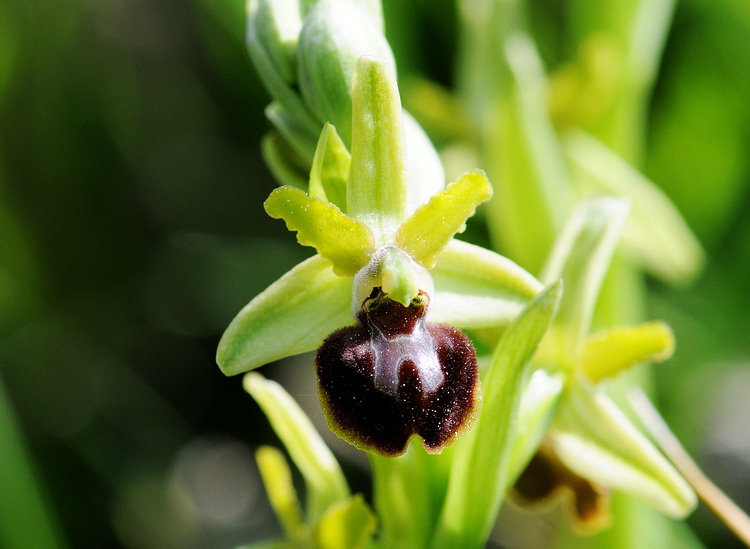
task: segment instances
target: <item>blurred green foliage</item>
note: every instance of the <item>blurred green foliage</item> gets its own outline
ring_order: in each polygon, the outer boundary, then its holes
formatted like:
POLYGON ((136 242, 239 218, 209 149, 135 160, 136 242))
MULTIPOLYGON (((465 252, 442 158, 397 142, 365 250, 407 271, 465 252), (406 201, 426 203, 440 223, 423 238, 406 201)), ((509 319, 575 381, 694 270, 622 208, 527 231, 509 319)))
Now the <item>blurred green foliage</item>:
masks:
MULTIPOLYGON (((0 381, 8 388, 0 405, 0 450, 5 470, 0 479, 0 513, 18 513, 19 521, 0 528, 0 547, 40 546, 30 536, 42 529, 61 547, 222 548, 264 537, 277 529, 252 462, 252 447, 276 441, 256 406, 243 392, 237 379, 225 379, 213 361, 218 337, 238 309, 305 254, 263 211, 261 204, 275 185, 260 158, 259 140, 269 126, 262 114, 268 99, 247 60, 244 45, 244 9, 242 0, 69 0, 57 3, 8 0, 0 3, 0 381)), ((658 394, 667 420, 708 472, 744 509, 750 508, 750 450, 745 424, 750 415, 750 318, 745 309, 750 300, 750 107, 750 5, 742 0, 678 1, 650 109, 647 146, 642 153, 646 174, 670 195, 708 250, 706 273, 690 288, 672 289, 649 280, 649 318, 664 318, 674 329, 678 345, 674 359, 656 369, 658 394)), ((417 96, 415 82, 426 78, 450 89, 454 83, 456 41, 455 7, 450 0, 385 1, 386 30, 398 61, 405 105, 417 96)), ((565 48, 576 22, 565 19, 564 1, 530 0, 531 28, 549 70, 575 55, 565 48)), ((689 521, 707 546, 731 547, 735 541, 701 508, 689 521)), ((515 516, 515 528, 500 519, 505 538, 514 547, 531 547, 518 528, 525 518, 515 516)))

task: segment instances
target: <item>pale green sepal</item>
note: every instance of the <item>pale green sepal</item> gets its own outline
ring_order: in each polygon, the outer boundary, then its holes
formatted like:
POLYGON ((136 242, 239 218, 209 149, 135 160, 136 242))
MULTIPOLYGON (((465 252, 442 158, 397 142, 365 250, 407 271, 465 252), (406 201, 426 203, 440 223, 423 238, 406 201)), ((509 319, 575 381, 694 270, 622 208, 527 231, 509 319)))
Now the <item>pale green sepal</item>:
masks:
POLYGON ((531 275, 507 258, 484 248, 458 240, 452 240, 439 257, 435 267, 431 272, 436 291, 429 308, 428 317, 430 321, 449 324, 462 328, 481 328, 509 324, 533 299, 544 287, 531 275))
POLYGON ((342 212, 346 212, 346 188, 351 159, 350 154, 333 125, 326 123, 321 133, 313 160, 309 181, 309 195, 330 202, 339 208, 342 212))
POLYGON ((557 410, 557 406, 564 389, 564 376, 558 372, 552 372, 541 368, 534 371, 530 377, 523 392, 519 409, 517 424, 518 428, 517 435, 511 441, 512 447, 508 466, 509 486, 515 482, 536 452, 557 410))
POLYGON ((562 278, 565 284, 565 291, 551 334, 545 341, 545 357, 549 351, 557 363, 569 365, 576 361, 582 348, 585 336, 589 331, 594 308, 604 277, 608 270, 628 209, 627 201, 616 198, 593 198, 581 201, 571 216, 556 242, 541 278, 546 283, 562 278))
POLYGON ((291 471, 282 452, 272 446, 260 446, 256 452, 256 461, 271 505, 282 526, 287 538, 294 540, 300 540, 304 538, 307 532, 303 521, 301 508, 297 494, 293 484, 291 471))
POLYGON ((408 190, 406 212, 410 214, 423 204, 427 203, 431 197, 445 188, 445 174, 442 161, 435 147, 421 126, 407 111, 403 111, 403 118, 406 153, 407 192, 408 190))
POLYGON ((308 164, 312 162, 316 145, 316 141, 312 134, 306 132, 299 122, 297 118, 293 117, 289 111, 283 107, 280 102, 274 101, 267 106, 265 110, 266 117, 272 122, 274 126, 294 151, 298 155, 308 164))
POLYGON ((562 291, 562 284, 557 282, 545 290, 526 308, 506 331, 494 352, 490 364, 482 377, 483 406, 474 426, 456 445, 446 498, 432 545, 435 549, 446 547, 479 548, 484 546, 494 524, 510 481, 509 470, 514 438, 519 436, 518 410, 522 395, 522 387, 527 365, 548 328, 556 310, 562 291))
POLYGON ((623 235, 623 242, 645 268, 655 275, 671 283, 685 283, 694 278, 702 268, 705 259, 702 247, 674 205, 660 189, 619 156, 593 137, 578 131, 566 134, 564 142, 574 178, 581 193, 604 193, 628 198, 632 205, 623 235))
POLYGON ((581 359, 581 370, 590 380, 596 383, 607 377, 612 377, 633 366, 645 362, 660 362, 666 360, 672 356, 675 346, 674 335, 669 326, 659 321, 652 321, 633 326, 617 326, 606 329, 589 336, 585 343, 581 359))
POLYGON ((276 435, 280 438, 306 482, 308 507, 307 516, 309 524, 315 524, 330 506, 343 501, 350 497, 349 489, 342 471, 333 454, 295 400, 279 384, 256 373, 245 374, 242 386, 256 401, 267 417, 276 435))
POLYGON ((263 44, 274 66, 283 79, 290 84, 295 85, 297 77, 297 67, 296 62, 298 37, 302 27, 303 12, 299 0, 249 0, 248 5, 248 14, 255 31, 257 39, 263 44))
POLYGON ((302 189, 306 189, 308 182, 307 177, 302 173, 301 169, 290 160, 290 155, 298 156, 289 147, 277 131, 271 131, 264 136, 261 142, 261 151, 267 166, 276 180, 283 185, 287 185, 302 189))
POLYGON ((335 273, 344 276, 352 276, 368 263, 370 256, 375 249, 372 232, 363 222, 348 216, 331 203, 309 196, 301 190, 291 187, 281 187, 273 190, 264 204, 266 211, 271 217, 284 220, 289 229, 297 232, 297 239, 300 244, 315 247, 320 254, 331 262, 335 273))
POLYGON ((477 169, 461 176, 444 190, 430 198, 429 202, 420 207, 401 224, 396 235, 396 244, 412 256, 414 260, 428 269, 434 267, 439 255, 455 234, 464 230, 466 220, 473 215, 478 205, 492 197, 492 188, 484 173, 477 169))
POLYGON ((580 378, 569 386, 550 433, 550 438, 557 454, 567 467, 579 475, 601 485, 633 495, 647 501, 669 516, 682 519, 693 510, 696 504, 696 495, 688 484, 661 453, 652 444, 628 419, 606 395, 584 379, 580 378))
POLYGON ((316 349, 331 332, 355 321, 350 310, 352 279, 336 276, 329 261, 317 255, 297 265, 257 296, 237 314, 224 333, 218 345, 217 361, 224 374, 233 375, 245 372, 282 358, 316 349))
POLYGON ((315 549, 365 549, 375 532, 377 522, 376 518, 360 494, 333 505, 328 509, 314 529, 313 540, 315 549))
POLYGON ((405 217, 407 192, 404 141, 400 98, 394 72, 386 63, 379 59, 363 56, 357 62, 354 75, 353 94, 351 164, 347 192, 347 212, 352 216, 366 220, 380 227, 380 235, 389 235, 395 227, 405 217))
POLYGON ((379 22, 358 5, 346 0, 317 0, 306 16, 299 39, 298 62, 300 87, 306 102, 316 114, 321 123, 331 122, 347 145, 352 143, 352 92, 353 76, 357 60, 363 56, 373 56, 383 59, 395 73, 395 62, 389 45, 379 26, 379 22))

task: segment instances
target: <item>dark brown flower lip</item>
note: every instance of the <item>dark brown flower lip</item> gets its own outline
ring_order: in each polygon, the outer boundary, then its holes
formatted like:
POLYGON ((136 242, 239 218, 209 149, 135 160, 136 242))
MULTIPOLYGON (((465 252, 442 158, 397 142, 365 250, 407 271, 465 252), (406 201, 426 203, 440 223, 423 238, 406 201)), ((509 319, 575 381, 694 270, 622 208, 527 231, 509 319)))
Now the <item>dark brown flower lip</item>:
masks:
POLYGON ((422 291, 408 307, 391 300, 377 287, 364 302, 356 325, 338 330, 329 336, 318 351, 315 364, 321 401, 331 431, 358 448, 388 456, 395 456, 404 452, 412 435, 419 436, 428 452, 437 453, 456 438, 469 425, 479 406, 478 376, 474 349, 467 337, 457 328, 425 322, 430 297, 422 291))

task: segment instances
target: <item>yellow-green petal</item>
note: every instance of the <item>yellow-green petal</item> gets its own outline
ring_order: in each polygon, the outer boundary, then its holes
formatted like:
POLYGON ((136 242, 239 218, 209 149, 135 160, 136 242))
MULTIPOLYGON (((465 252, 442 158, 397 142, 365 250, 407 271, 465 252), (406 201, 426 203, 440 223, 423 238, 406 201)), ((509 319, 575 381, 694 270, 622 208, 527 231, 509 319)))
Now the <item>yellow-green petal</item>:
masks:
POLYGON ((330 506, 343 501, 350 497, 350 492, 343 473, 336 459, 307 416, 294 399, 281 385, 255 372, 245 375, 243 382, 244 389, 252 396, 264 412, 272 426, 275 433, 280 438, 306 482, 308 505, 307 514, 309 523, 316 523, 330 506))
POLYGON ((309 186, 309 192, 310 196, 322 199, 336 205, 341 211, 346 212, 346 188, 351 158, 348 150, 336 131, 335 127, 327 122, 322 131, 319 139, 310 173, 309 186))
POLYGON ((287 537, 293 540, 299 540, 303 538, 306 532, 298 497, 292 481, 292 474, 282 452, 272 446, 261 446, 256 452, 256 461, 271 505, 280 522, 287 537))
POLYGON ((659 321, 653 321, 634 326, 617 326, 596 333, 588 337, 585 343, 581 360, 581 367, 584 374, 593 382, 598 382, 607 377, 611 377, 637 364, 650 361, 660 362, 670 358, 674 351, 674 336, 669 326, 659 321))
POLYGON ((300 244, 315 247, 321 255, 332 262, 335 273, 344 276, 352 276, 368 262, 370 254, 374 251, 374 239, 371 231, 363 222, 348 216, 331 203, 309 196, 298 189, 290 187, 282 187, 274 190, 264 204, 265 209, 271 217, 283 219, 290 230, 297 231, 297 238, 300 244))
POLYGON ((438 256, 455 234, 464 230, 466 220, 474 214, 477 206, 492 197, 492 188, 484 173, 478 169, 463 175, 444 190, 432 197, 429 202, 420 207, 399 227, 396 237, 396 244, 411 255, 414 260, 428 269, 434 267, 438 256))

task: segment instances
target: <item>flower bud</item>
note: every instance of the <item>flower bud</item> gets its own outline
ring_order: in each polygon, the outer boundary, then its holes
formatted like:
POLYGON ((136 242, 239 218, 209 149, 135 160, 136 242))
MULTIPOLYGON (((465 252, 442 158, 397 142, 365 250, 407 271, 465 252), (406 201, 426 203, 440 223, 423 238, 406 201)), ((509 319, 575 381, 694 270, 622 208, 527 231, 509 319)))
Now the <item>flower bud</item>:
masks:
POLYGON ((298 60, 300 86, 304 100, 321 121, 333 124, 346 144, 351 144, 352 110, 352 85, 354 70, 357 60, 364 55, 376 57, 387 63, 395 74, 395 62, 389 45, 379 26, 368 18, 368 12, 358 5, 338 0, 319 0, 306 16, 299 39, 298 60))
POLYGON ((475 351, 469 339, 457 328, 427 322, 425 318, 430 297, 422 290, 407 307, 388 297, 378 286, 363 302, 355 326, 343 328, 330 335, 318 350, 315 363, 322 406, 330 429, 343 439, 360 449, 386 456, 403 454, 412 435, 420 436, 428 453, 439 453, 469 426, 479 407, 478 375, 475 351))
POLYGON ((297 79, 297 52, 298 40, 302 27, 302 22, 304 15, 300 0, 253 0, 248 5, 248 20, 250 36, 264 48, 274 68, 282 79, 289 84, 295 84, 297 79))

